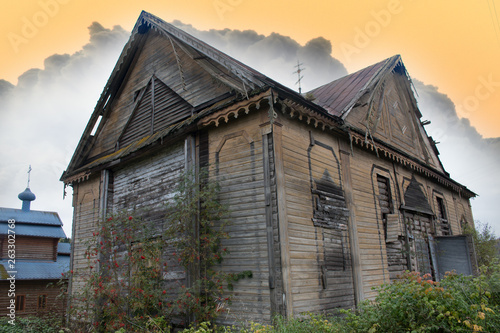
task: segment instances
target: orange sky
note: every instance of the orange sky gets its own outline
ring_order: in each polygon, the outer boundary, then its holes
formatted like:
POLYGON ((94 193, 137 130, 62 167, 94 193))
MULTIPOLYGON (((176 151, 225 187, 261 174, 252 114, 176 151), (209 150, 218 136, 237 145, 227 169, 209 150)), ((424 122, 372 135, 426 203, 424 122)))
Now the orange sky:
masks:
POLYGON ((0 79, 5 79, 16 85, 18 75, 33 67, 43 68, 43 59, 55 53, 74 53, 88 42, 88 27, 94 20, 109 28, 117 24, 130 31, 141 11, 145 10, 169 22, 176 19, 191 24, 198 29, 252 29, 264 35, 274 32, 291 37, 302 44, 315 37, 322 36, 331 41, 333 46, 332 55, 343 63, 350 73, 396 54, 401 54, 410 75, 426 83, 438 86, 440 91, 448 95, 457 106, 459 116, 467 117, 484 137, 500 137, 500 0, 487 0, 460 2, 448 0, 444 1, 413 0, 339 1, 327 0, 323 1, 201 0, 194 1, 152 0, 135 1, 125 0, 38 0, 4 1, 0 15, 0 79))

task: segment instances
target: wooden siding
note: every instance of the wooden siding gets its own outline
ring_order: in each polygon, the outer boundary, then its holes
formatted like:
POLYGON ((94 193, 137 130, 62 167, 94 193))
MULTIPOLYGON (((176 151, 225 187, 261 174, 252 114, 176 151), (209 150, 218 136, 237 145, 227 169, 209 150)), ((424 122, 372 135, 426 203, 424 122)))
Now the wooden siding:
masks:
MULTIPOLYGON (((238 273, 247 270, 252 271, 253 277, 238 281, 234 287, 234 297, 228 313, 220 317, 218 321, 223 324, 237 324, 243 321, 270 322, 272 314, 270 283, 270 273, 268 257, 268 246, 266 192, 263 161, 263 144, 260 126, 260 117, 256 115, 249 115, 232 122, 231 126, 223 125, 209 131, 210 164, 219 181, 221 188, 221 201, 229 207, 229 217, 230 223, 227 229, 230 238, 222 241, 222 246, 227 247, 230 253, 224 259, 220 268, 226 272, 238 273)), ((272 174, 268 180, 272 183, 272 174)))
POLYGON ((124 167, 113 172, 113 202, 112 211, 117 212, 124 210, 134 210, 139 213, 142 211, 147 212, 148 218, 153 222, 160 222, 166 211, 166 206, 167 200, 172 197, 179 179, 184 171, 185 160, 184 153, 184 140, 168 147, 155 154, 134 163, 129 164, 124 167))
MULTIPOLYGON (((364 298, 372 299, 376 294, 370 288, 389 281, 388 257, 387 252, 382 217, 382 212, 379 199, 380 194, 377 179, 377 174, 389 179, 391 189, 391 193, 396 193, 394 185, 394 178, 391 174, 392 165, 381 159, 377 159, 376 155, 357 149, 355 149, 350 161, 351 184, 353 195, 353 207, 355 211, 357 227, 357 239, 359 246, 360 271, 362 282, 362 294, 364 298)), ((397 200, 393 205, 399 207, 397 200)))
MULTIPOLYGON (((33 316, 39 316, 50 315, 51 317, 60 316, 60 319, 64 319, 64 316, 66 308, 66 303, 64 297, 58 297, 61 291, 59 286, 54 286, 59 280, 38 280, 32 281, 16 280, 15 287, 15 292, 16 296, 21 295, 25 295, 25 311, 16 311, 16 317, 33 316), (46 295, 46 308, 38 308, 38 299, 39 295, 46 295)), ((8 313, 7 306, 10 306, 10 298, 8 297, 9 283, 8 281, 0 281, 0 290, 3 290, 0 294, 0 315, 5 318, 8 313)))
MULTIPOLYGON (((57 258, 57 246, 59 239, 55 238, 29 237, 23 236, 21 237, 17 237, 15 242, 16 252, 16 259, 31 259, 42 260, 55 261, 57 258)), ((3 239, 0 244, 2 244, 0 258, 7 258, 7 252, 8 242, 3 239)))
POLYGON ((340 164, 338 157, 339 149, 335 139, 315 130, 312 136, 307 127, 297 122, 283 119, 282 135, 284 175, 284 184, 287 201, 279 204, 285 204, 288 217, 289 252, 293 313, 300 313, 309 311, 322 312, 331 312, 338 308, 346 308, 354 306, 354 294, 347 222, 345 203, 345 198, 334 203, 330 200, 327 210, 336 211, 335 223, 330 226, 314 226, 314 210, 318 208, 312 195, 322 188, 317 183, 327 175, 332 188, 336 188, 338 198, 343 198, 340 164))
POLYGON ((99 199, 100 177, 93 177, 84 182, 78 183, 73 185, 73 204, 74 210, 73 217, 72 240, 73 238, 72 249, 71 269, 75 272, 69 286, 69 293, 83 289, 83 282, 88 271, 88 263, 85 254, 87 247, 86 243, 92 236, 92 232, 97 231, 97 223, 99 219, 99 199))
MULTIPOLYGON (((180 141, 153 155, 114 171, 113 176, 113 205, 107 209, 115 212, 126 211, 132 211, 142 217, 145 222, 156 228, 161 232, 161 226, 167 213, 166 205, 168 200, 172 198, 175 193, 177 185, 185 170, 185 156, 184 141, 180 141)), ((179 266, 173 255, 176 249, 169 247, 162 250, 163 259, 168 262, 168 271, 164 275, 166 289, 170 290, 173 296, 182 285, 186 285, 186 274, 183 267, 179 266)))
MULTIPOLYGON (((394 279, 408 268, 406 241, 406 232, 403 215, 399 207, 404 204, 403 195, 413 175, 421 183, 425 195, 431 204, 432 193, 436 191, 440 193, 446 206, 448 219, 452 232, 460 232, 460 213, 464 220, 469 221, 470 210, 464 205, 469 201, 458 197, 449 189, 387 159, 378 156, 373 152, 355 146, 349 161, 350 190, 352 191, 351 219, 356 218, 356 232, 350 236, 356 237, 357 249, 356 258, 359 262, 360 277, 355 278, 361 289, 357 294, 360 298, 374 299, 376 294, 371 288, 394 279), (379 176, 387 178, 389 188, 385 194, 378 183, 379 176), (387 223, 387 238, 383 223, 387 223), (390 191, 391 198, 386 197, 390 191)), ((325 285, 322 273, 322 260, 329 259, 325 253, 335 248, 323 242, 332 237, 311 227, 311 216, 314 212, 315 203, 311 197, 311 182, 307 178, 318 179, 325 168, 334 182, 342 183, 337 169, 330 171, 333 165, 339 167, 338 159, 330 154, 329 146, 338 155, 338 150, 335 137, 301 125, 292 126, 292 121, 284 119, 282 131, 286 197, 286 205, 290 251, 292 290, 294 313, 320 310, 321 306, 316 302, 321 298, 313 293, 314 287, 318 288, 325 285), (308 175, 307 148, 311 151, 311 172, 314 176, 308 175), (324 145, 307 146, 312 140, 323 143, 324 145), (316 255, 316 248, 325 249, 323 254, 316 255)), ((410 220, 414 225, 408 232, 418 234, 421 239, 427 239, 427 234, 435 236, 435 221, 421 222, 422 218, 410 216, 410 220)), ((410 258, 413 269, 428 270, 429 265, 415 257, 410 258)), ((409 249, 420 253, 427 244, 412 242, 409 249)), ((331 263, 338 268, 341 261, 331 263)), ((352 275, 348 287, 352 289, 352 275)), ((343 237, 350 242, 347 232, 343 237)), ((337 249, 350 247, 340 247, 337 242, 337 249)), ((335 296, 341 301, 342 297, 335 296)))

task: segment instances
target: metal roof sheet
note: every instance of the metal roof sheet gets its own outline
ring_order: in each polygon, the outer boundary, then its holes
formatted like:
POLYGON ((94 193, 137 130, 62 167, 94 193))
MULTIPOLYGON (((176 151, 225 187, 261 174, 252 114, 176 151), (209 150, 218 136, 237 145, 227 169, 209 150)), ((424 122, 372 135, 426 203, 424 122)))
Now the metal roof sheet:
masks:
POLYGON ((40 224, 62 226, 63 224, 57 212, 36 211, 32 210, 28 211, 24 211, 20 209, 6 208, 0 207, 0 221, 8 221, 9 219, 13 219, 17 222, 29 223, 32 224, 40 224))
POLYGON ((58 243, 58 248, 57 250, 58 254, 63 254, 69 255, 71 252, 71 244, 69 243, 58 243))
MULTIPOLYGON (((9 274, 15 274, 15 280, 47 280, 60 279, 63 273, 68 272, 70 267, 70 256, 58 256, 56 262, 42 261, 32 261, 16 260, 15 267, 15 273, 11 273, 9 274)), ((9 276, 8 272, 12 272, 8 265, 8 260, 0 260, 0 280, 6 280, 9 276)))
POLYGON ((368 91, 373 83, 374 83, 378 73, 388 65, 400 61, 400 56, 397 55, 370 66, 326 84, 310 91, 316 99, 313 102, 325 109, 332 115, 341 117, 346 113, 356 100, 364 91, 368 91))
MULTIPOLYGON (((16 222, 14 231, 16 236, 28 236, 43 237, 62 238, 66 238, 64 231, 61 226, 37 225, 18 223, 16 222)), ((4 223, 0 223, 0 234, 7 234, 9 228, 7 223, 3 222, 4 223)))

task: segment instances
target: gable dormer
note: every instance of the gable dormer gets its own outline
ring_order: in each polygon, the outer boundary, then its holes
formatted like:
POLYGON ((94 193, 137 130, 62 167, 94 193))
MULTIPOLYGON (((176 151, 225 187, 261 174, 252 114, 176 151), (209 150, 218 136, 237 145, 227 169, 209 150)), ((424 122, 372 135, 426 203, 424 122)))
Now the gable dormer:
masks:
POLYGON ((445 172, 438 157, 438 152, 432 139, 428 137, 420 119, 422 115, 419 110, 411 86, 411 81, 402 62, 401 57, 397 55, 344 77, 311 91, 316 99, 314 102, 324 108, 331 114, 339 116, 344 120, 348 127, 361 134, 368 140, 384 144, 411 157, 419 160, 424 164, 442 172, 445 172))

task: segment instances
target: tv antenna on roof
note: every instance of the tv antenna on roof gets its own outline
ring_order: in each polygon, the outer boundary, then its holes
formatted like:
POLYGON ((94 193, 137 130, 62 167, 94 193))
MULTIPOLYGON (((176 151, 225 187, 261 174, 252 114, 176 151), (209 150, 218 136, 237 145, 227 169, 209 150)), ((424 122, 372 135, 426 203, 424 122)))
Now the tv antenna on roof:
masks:
POLYGON ((301 74, 303 70, 304 72, 305 68, 301 68, 302 65, 303 67, 303 63, 300 63, 298 59, 297 61, 297 65, 295 66, 294 67, 298 68, 297 69, 293 74, 297 73, 298 79, 296 83, 294 84, 298 84, 299 88, 299 94, 301 94, 301 80, 303 79, 303 75, 301 75, 301 74))

